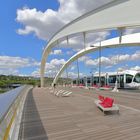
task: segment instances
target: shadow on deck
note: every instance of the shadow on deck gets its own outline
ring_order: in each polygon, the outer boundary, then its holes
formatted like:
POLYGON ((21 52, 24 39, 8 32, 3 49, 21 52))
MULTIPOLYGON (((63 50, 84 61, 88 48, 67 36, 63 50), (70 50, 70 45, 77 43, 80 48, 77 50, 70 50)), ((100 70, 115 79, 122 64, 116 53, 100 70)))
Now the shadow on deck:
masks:
POLYGON ((34 91, 30 90, 26 98, 26 99, 23 112, 22 117, 21 125, 20 130, 19 140, 24 140, 28 139, 35 140, 48 140, 47 134, 41 121, 39 113, 33 96, 33 92, 34 91))

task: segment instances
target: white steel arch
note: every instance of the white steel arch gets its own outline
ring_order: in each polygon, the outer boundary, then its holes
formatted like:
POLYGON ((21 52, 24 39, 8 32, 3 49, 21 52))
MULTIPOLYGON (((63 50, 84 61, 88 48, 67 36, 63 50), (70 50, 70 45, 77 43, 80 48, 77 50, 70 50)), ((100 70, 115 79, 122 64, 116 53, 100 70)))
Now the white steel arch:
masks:
POLYGON ((41 87, 44 86, 44 74, 46 61, 49 54, 51 50, 57 43, 58 42, 64 40, 67 36, 78 33, 90 31, 97 31, 101 30, 118 28, 125 27, 140 26, 140 14, 139 10, 140 4, 140 0, 114 0, 114 1, 101 7, 94 10, 78 18, 70 23, 64 27, 52 37, 48 43, 48 44, 44 50, 41 62, 41 72, 40 70, 41 78, 41 87))
POLYGON ((130 46, 128 47, 135 46, 140 46, 140 33, 136 33, 134 34, 122 36, 121 44, 120 42, 120 38, 118 37, 111 39, 100 42, 92 45, 92 47, 87 47, 87 48, 80 51, 74 55, 65 63, 57 74, 53 82, 53 84, 56 83, 59 77, 65 69, 68 66, 74 61, 78 59, 80 57, 91 52, 97 51, 99 48, 101 43, 101 49, 106 48, 113 48, 117 47, 130 46))

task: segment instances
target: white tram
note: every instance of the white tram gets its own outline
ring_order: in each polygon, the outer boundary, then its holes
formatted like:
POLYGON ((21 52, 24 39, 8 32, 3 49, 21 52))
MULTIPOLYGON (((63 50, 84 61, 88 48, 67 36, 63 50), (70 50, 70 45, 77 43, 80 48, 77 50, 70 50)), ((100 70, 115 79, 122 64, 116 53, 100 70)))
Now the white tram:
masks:
MULTIPOLYGON (((116 81, 117 78, 117 81, 118 85, 117 83, 118 88, 123 88, 136 89, 140 88, 140 70, 139 72, 137 71, 129 70, 127 70, 119 72, 115 72, 101 73, 100 76, 101 86, 107 86, 105 85, 112 87, 112 89, 115 85, 116 81)), ((95 74, 91 77, 87 77, 83 78, 80 79, 79 84, 81 84, 91 86, 95 85, 99 86, 99 74, 97 74, 99 73, 95 74)), ((77 83, 75 79, 74 82, 73 80, 74 84, 77 83)))

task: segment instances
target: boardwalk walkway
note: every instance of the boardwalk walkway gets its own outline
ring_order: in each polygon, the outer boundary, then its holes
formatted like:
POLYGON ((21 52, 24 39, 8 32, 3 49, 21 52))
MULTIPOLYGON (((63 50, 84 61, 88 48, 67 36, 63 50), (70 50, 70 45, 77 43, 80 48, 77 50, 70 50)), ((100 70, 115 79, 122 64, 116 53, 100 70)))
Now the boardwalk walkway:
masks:
MULTIPOLYGON (((19 139, 22 140, 140 140, 140 99, 139 95, 135 95, 132 99, 133 96, 125 94, 124 95, 118 94, 119 95, 113 94, 105 94, 114 97, 116 100, 117 104, 120 104, 120 115, 114 113, 104 116, 102 112, 96 107, 94 103, 94 99, 97 98, 98 93, 97 92, 79 89, 71 89, 73 92, 72 96, 68 97, 56 97, 51 93, 49 89, 42 88, 35 88, 30 91, 26 99, 22 120, 19 139)), ((104 92, 100 94, 104 94, 104 92)))

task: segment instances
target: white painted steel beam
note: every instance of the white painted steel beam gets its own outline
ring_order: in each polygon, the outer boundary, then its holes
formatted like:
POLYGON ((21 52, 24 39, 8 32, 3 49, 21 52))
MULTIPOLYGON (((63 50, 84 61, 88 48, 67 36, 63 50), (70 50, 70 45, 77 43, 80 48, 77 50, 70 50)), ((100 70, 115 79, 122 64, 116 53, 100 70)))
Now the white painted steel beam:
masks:
POLYGON ((91 47, 87 47, 87 48, 80 51, 74 55, 65 63, 57 74, 53 82, 53 84, 57 82, 58 79, 62 73, 65 69, 67 67, 74 61, 78 59, 80 57, 91 52, 95 52, 95 51, 99 50, 100 46, 100 44, 101 42, 101 49, 108 48, 122 47, 127 46, 129 47, 140 46, 140 33, 136 33, 134 34, 122 36, 122 40, 120 45, 119 37, 118 37, 111 39, 103 41, 98 43, 93 44, 91 47))
POLYGON ((48 44, 44 50, 41 63, 41 72, 40 70, 41 78, 41 87, 44 86, 44 77, 45 65, 49 54, 52 48, 59 42, 65 39, 66 39, 67 36, 76 34, 77 33, 85 32, 90 31, 102 31, 107 29, 122 28, 127 27, 140 26, 140 14, 139 10, 140 4, 140 0, 114 0, 114 1, 101 7, 94 10, 78 18, 65 26, 51 38, 48 44))

